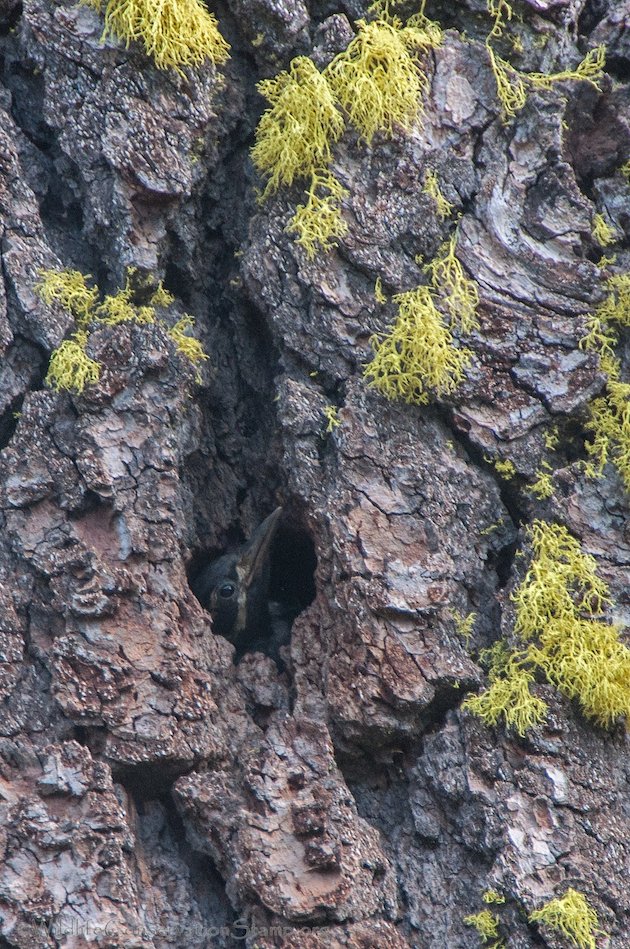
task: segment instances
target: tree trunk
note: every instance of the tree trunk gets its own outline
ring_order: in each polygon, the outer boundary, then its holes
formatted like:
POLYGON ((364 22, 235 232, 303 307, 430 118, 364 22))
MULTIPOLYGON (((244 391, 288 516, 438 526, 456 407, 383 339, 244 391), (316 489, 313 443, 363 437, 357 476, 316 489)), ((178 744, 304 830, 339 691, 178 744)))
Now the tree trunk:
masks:
POLYGON ((598 43, 607 44, 607 73, 599 82, 561 81, 535 89, 512 118, 503 114, 485 40, 493 25, 483 0, 429 3, 427 10, 445 29, 442 45, 419 57, 428 80, 421 122, 367 142, 349 128, 334 148, 333 169, 346 190, 342 211, 348 229, 333 249, 310 258, 285 229, 303 195, 297 183, 258 203, 250 150, 263 103, 254 86, 307 54, 322 68, 351 41, 364 0, 333 5, 234 0, 213 9, 232 52, 227 65, 177 71, 156 69, 139 44, 101 38, 104 18, 91 8, 50 0, 0 0, 0 209, 1 213, 0 530, 0 807, 0 946, 38 947, 404 947, 466 949, 483 943, 468 917, 496 911, 499 938, 511 947, 630 946, 629 746, 623 720, 603 729, 540 674, 532 688, 550 706, 545 720, 521 736, 503 723, 489 726, 461 705, 489 684, 480 652, 504 636, 514 643, 515 593, 532 559, 527 526, 538 520, 567 526, 609 587, 614 621, 628 622, 628 495, 614 465, 596 479, 585 472, 588 406, 607 384, 595 352, 579 347, 610 276, 630 266, 629 184, 620 169, 630 154, 630 3, 626 0, 521 0, 497 45, 522 71, 550 73, 575 65, 598 43), (462 385, 422 406, 384 398, 363 376, 373 333, 385 333, 396 318, 396 296, 427 282, 422 267, 456 231, 458 259, 479 290, 478 328, 460 340, 472 353, 462 385), (191 591, 189 581, 202 564, 241 543, 278 504, 284 508, 272 559, 271 592, 299 605, 284 663, 252 651, 239 660, 191 591), (100 379, 77 393, 50 386, 50 355, 76 328, 71 312, 37 293, 42 270, 79 270, 110 296, 129 280, 166 288, 176 299, 154 323, 93 326, 86 352, 100 365, 100 379), (597 913, 600 932, 581 943, 528 916, 570 888, 580 891, 597 913), (196 368, 178 351, 168 329, 187 312, 209 358, 196 368), (596 211, 614 231, 616 261, 607 268, 592 231, 596 211), (454 212, 441 218, 423 182, 433 171, 454 212), (531 491, 541 474, 550 473, 553 493, 531 491), (477 614, 468 636, 456 617, 477 614), (489 889, 506 898, 500 905, 483 903, 489 889), (501 477, 495 462, 512 462, 511 477, 501 477), (374 296, 377 278, 388 302, 374 296))

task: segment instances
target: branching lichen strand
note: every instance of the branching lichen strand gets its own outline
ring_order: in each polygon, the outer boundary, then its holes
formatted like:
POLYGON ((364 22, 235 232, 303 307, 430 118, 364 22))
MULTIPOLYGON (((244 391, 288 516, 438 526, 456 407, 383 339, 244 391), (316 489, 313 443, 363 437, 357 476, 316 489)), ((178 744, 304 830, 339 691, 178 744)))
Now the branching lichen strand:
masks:
POLYGON ((505 0, 487 0, 487 10, 493 21, 493 26, 486 39, 486 45, 497 88, 497 96, 501 104, 504 119, 507 120, 515 116, 526 104, 529 88, 538 89, 549 89, 558 82, 580 80, 589 82, 599 90, 598 81, 602 76, 605 63, 605 46, 599 46, 588 52, 582 61, 573 69, 565 70, 550 74, 536 72, 522 73, 495 52, 491 41, 502 37, 506 25, 513 17, 512 6, 505 0))
POLYGON ((336 244, 336 239, 348 232, 348 226, 341 216, 340 200, 349 193, 329 171, 313 173, 311 184, 306 194, 306 203, 298 206, 286 229, 290 233, 297 234, 296 242, 304 248, 308 259, 314 259, 319 251, 327 251, 336 244))
POLYGON ((81 394, 87 384, 96 384, 100 378, 101 368, 99 363, 88 356, 86 352, 86 347, 88 340, 88 332, 79 329, 70 339, 66 340, 52 353, 45 381, 49 386, 57 391, 66 390, 81 394))

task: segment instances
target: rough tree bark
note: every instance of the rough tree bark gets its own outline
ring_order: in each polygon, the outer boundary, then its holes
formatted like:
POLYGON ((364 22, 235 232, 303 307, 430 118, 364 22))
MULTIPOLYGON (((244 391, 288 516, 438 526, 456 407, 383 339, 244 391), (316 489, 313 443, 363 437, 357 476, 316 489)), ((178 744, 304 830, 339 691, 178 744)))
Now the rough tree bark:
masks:
POLYGON ((334 170, 349 192, 342 210, 350 229, 335 251, 309 262, 284 229, 300 195, 298 187, 257 206, 249 150, 262 105, 254 84, 305 52, 323 65, 349 41, 364 0, 319 3, 231 0, 214 8, 233 53, 221 77, 211 66, 180 77, 154 68, 138 47, 100 40, 103 20, 90 8, 49 0, 1 0, 0 13, 1 362, 0 367, 0 693, 0 945, 15 947, 404 947, 471 947, 481 943, 463 919, 483 908, 481 893, 491 887, 505 894, 501 933, 511 947, 566 946, 559 935, 528 923, 527 914, 571 885, 587 896, 606 932, 597 945, 630 948, 630 757, 625 727, 603 732, 544 682, 536 688, 551 707, 548 722, 522 739, 461 711, 462 698, 486 682, 477 653, 511 627, 510 592, 522 577, 523 526, 536 517, 563 522, 597 558, 622 620, 628 620, 629 504, 616 471, 591 481, 583 473, 585 407, 605 383, 594 355, 578 348, 587 316, 604 296, 592 215, 604 209, 619 233, 617 268, 628 267, 628 183, 617 169, 630 156, 630 5, 627 0, 522 0, 523 68, 551 69, 601 42, 608 46, 608 73, 599 91, 585 82, 533 93, 514 120, 504 123, 483 38, 490 27, 483 0, 436 3, 427 10, 449 28, 443 45, 425 59, 429 83, 422 126, 367 146, 348 132, 335 149, 334 170), (416 254, 429 258, 452 230, 421 186, 427 168, 437 171, 443 192, 460 216, 458 254, 482 296, 472 364, 457 394, 425 408, 387 402, 361 378, 371 333, 386 329, 395 311, 374 300, 376 277, 390 296, 422 280, 416 254), (103 365, 102 380, 79 395, 51 390, 44 381, 51 352, 73 326, 64 309, 44 305, 34 291, 39 268, 70 267, 91 273, 105 292, 120 286, 128 266, 164 279, 210 353, 199 383, 160 325, 103 327, 90 337, 90 355, 103 365), (301 598, 286 671, 258 653, 238 663, 187 585, 190 568, 246 536, 279 503, 285 508, 274 570, 301 598), (524 490, 546 459, 554 469, 555 494, 540 502, 524 490), (451 610, 478 615, 470 644, 457 635, 451 610), (502 481, 490 461, 511 458, 518 475, 502 481), (327 434, 324 408, 337 406, 341 425, 327 434), (543 436, 557 422, 560 442, 552 454, 543 436))

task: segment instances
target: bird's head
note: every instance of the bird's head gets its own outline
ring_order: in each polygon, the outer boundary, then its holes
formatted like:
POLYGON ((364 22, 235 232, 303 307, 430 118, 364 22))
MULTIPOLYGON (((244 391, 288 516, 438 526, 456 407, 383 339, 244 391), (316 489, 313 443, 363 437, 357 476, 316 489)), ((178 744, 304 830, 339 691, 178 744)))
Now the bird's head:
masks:
POLYGON ((264 520, 249 540, 234 552, 223 555, 207 567, 200 575, 195 591, 202 604, 212 615, 214 632, 223 636, 239 648, 245 648, 249 642, 257 637, 268 617, 268 605, 270 570, 270 551, 283 508, 279 507, 264 520))

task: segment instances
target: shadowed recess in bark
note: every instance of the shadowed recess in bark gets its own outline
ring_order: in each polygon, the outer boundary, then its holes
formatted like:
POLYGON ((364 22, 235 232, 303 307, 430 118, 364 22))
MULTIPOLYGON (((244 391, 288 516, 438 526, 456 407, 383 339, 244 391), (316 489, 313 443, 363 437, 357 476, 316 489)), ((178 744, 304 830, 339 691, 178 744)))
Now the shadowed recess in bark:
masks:
POLYGON ((5 53, 3 65, 4 69, 3 79, 12 94, 11 113, 15 121, 29 141, 44 153, 48 152, 54 142, 54 133, 43 118, 44 79, 33 62, 21 59, 13 46, 9 45, 5 53))
POLYGON ((188 773, 191 769, 189 764, 172 761, 167 763, 155 762, 142 762, 136 765, 128 766, 113 764, 112 769, 112 779, 123 786, 132 795, 137 806, 141 806, 142 802, 165 798, 170 799, 170 793, 174 780, 184 773, 188 773))
POLYGON ((225 891, 225 884, 211 858, 207 855, 192 848, 187 836, 185 827, 169 793, 147 796, 136 786, 134 790, 123 782, 126 792, 132 796, 126 802, 131 824, 135 827, 137 843, 136 856, 137 872, 141 874, 149 871, 154 878, 163 877, 175 900, 173 908, 179 910, 176 899, 181 897, 186 885, 191 903, 188 919, 171 916, 166 905, 159 914, 153 906, 151 915, 154 938, 164 937, 168 933, 174 939, 179 927, 182 946, 202 944, 204 939, 213 938, 212 946, 221 947, 228 944, 227 928, 237 919, 225 891))
POLYGON ((23 7, 22 3, 15 0, 8 0, 0 11, 0 36, 5 36, 11 32, 19 20, 22 14, 23 7))
POLYGON ((578 26, 580 33, 587 34, 591 32, 604 17, 611 5, 611 0, 587 0, 580 14, 578 22, 578 26))
POLYGON ((0 450, 6 447, 9 443, 16 429, 19 418, 19 410, 23 400, 21 397, 14 399, 5 412, 0 417, 0 450))

